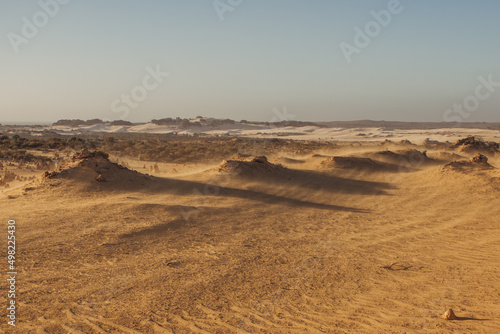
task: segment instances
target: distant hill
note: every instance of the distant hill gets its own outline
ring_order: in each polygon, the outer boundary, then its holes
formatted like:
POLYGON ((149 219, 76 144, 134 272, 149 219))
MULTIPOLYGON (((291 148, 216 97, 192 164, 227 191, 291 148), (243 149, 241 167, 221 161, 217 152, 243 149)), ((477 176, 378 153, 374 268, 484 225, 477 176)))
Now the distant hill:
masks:
POLYGON ((58 120, 57 122, 53 123, 53 126, 69 126, 73 127, 84 126, 88 126, 100 124, 108 124, 113 125, 128 126, 133 125, 133 123, 128 121, 118 120, 117 120, 110 122, 108 121, 104 121, 100 119, 93 119, 85 121, 80 119, 64 119, 62 120, 58 120))
POLYGON ((453 128, 464 128, 500 130, 500 123, 474 122, 465 122, 461 123, 451 122, 410 122, 388 121, 359 120, 357 121, 342 121, 320 122, 316 122, 316 125, 331 128, 383 128, 404 130, 411 129, 430 129, 453 128))

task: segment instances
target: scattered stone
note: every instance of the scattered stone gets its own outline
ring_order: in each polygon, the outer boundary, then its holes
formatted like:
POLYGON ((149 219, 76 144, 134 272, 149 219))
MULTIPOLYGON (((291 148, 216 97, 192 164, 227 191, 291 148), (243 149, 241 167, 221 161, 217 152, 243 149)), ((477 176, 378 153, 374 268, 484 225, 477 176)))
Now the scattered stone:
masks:
POLYGON ((457 318, 452 309, 450 309, 446 311, 441 317, 442 318, 446 320, 456 320, 457 318))
POLYGON ((485 156, 479 153, 477 153, 476 156, 472 157, 470 160, 470 162, 474 163, 487 164, 488 162, 488 158, 485 156))
POLYGON ((45 172, 43 176, 43 178, 47 179, 51 179, 56 178, 58 174, 54 171, 55 172, 45 172))
POLYGON ((262 163, 268 163, 267 157, 263 156, 258 156, 260 157, 256 157, 250 161, 253 161, 251 162, 262 163))
POLYGON ((110 156, 106 153, 99 151, 90 152, 89 150, 85 149, 83 149, 83 150, 73 155, 72 160, 81 160, 91 158, 101 157, 105 159, 108 159, 109 157, 110 156))
POLYGON ((234 154, 229 160, 247 161, 251 161, 252 160, 252 156, 250 155, 238 153, 234 154))

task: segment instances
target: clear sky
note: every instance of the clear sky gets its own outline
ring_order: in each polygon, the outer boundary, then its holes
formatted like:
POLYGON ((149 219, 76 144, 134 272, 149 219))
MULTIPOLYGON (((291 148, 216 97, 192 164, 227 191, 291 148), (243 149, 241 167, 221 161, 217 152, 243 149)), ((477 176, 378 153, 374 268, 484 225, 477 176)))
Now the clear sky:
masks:
POLYGON ((0 122, 48 122, 66 118, 126 119, 132 121, 145 121, 155 118, 205 116, 267 121, 276 120, 275 108, 282 110, 286 107, 288 119, 320 121, 361 119, 415 121, 441 121, 458 117, 465 121, 500 121, 500 84, 482 85, 483 80, 500 83, 500 1, 496 0, 401 0, 398 6, 391 0, 314 0, 216 0, 217 10, 212 0, 49 0, 35 1, 3 0, 0 5, 0 122), (368 25, 371 37, 355 39, 357 26, 363 33, 368 25), (465 102, 470 111, 447 110, 465 102), (391 14, 389 18, 381 14, 378 24, 371 11, 391 14), (345 57, 346 44, 358 51, 345 57), (156 75, 157 81, 149 73, 158 69, 164 74, 156 75))

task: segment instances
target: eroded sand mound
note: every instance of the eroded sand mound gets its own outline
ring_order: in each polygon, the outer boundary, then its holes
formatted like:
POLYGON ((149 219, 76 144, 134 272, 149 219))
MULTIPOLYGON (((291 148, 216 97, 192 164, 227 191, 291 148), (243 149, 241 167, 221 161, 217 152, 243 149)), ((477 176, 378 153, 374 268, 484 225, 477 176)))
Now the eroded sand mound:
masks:
POLYGON ((462 156, 454 153, 448 152, 433 152, 435 153, 431 153, 427 154, 430 158, 438 160, 442 162, 451 162, 463 159, 465 159, 466 158, 462 156))
POLYGON ((265 156, 260 156, 258 157, 244 157, 240 160, 232 160, 224 161, 222 165, 218 169, 219 174, 220 173, 240 176, 247 177, 256 177, 277 176, 281 176, 286 172, 286 168, 280 165, 274 164, 269 162, 265 156))
POLYGON ((500 155, 500 144, 493 142, 487 142, 477 139, 474 137, 469 137, 462 139, 458 140, 452 147, 457 149, 461 152, 470 153, 480 153, 492 156, 496 155, 500 155))
POLYGON ((459 170, 461 171, 473 169, 493 169, 494 167, 489 164, 487 157, 479 153, 478 152, 475 156, 468 160, 456 161, 448 163, 442 168, 447 169, 459 170))
POLYGON ((274 164, 284 165, 295 164, 303 164, 307 162, 304 160, 288 158, 289 157, 278 157, 280 158, 276 158, 271 162, 274 164))
POLYGON ((355 169, 366 169, 364 170, 371 169, 383 169, 384 165, 369 158, 350 157, 334 156, 322 162, 321 165, 324 168, 332 168, 355 169))
POLYGON ((142 186, 146 181, 152 179, 148 176, 128 169, 120 165, 111 162, 107 153, 97 151, 91 152, 87 150, 83 150, 73 155, 69 161, 65 162, 54 172, 46 172, 43 176, 42 180, 47 182, 54 179, 75 181, 85 183, 93 183, 108 184, 111 186, 142 186))
POLYGON ((402 164, 416 166, 421 165, 425 163, 431 163, 435 161, 428 157, 426 151, 421 151, 414 149, 412 150, 404 150, 392 151, 388 150, 369 153, 365 154, 365 156, 377 161, 381 161, 397 165, 402 164))
POLYGON ((430 147, 442 147, 446 146, 446 143, 441 142, 436 140, 431 140, 430 138, 426 138, 422 143, 423 146, 430 147))

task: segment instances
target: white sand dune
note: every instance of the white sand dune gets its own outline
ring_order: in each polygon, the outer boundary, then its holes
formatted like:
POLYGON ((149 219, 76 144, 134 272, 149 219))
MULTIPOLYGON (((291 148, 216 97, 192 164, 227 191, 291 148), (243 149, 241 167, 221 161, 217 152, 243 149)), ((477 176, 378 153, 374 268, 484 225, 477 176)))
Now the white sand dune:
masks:
POLYGON ((379 141, 387 139, 393 141, 408 140, 419 145, 428 138, 440 142, 454 142, 459 139, 469 136, 475 136, 490 141, 497 141, 500 137, 500 131, 496 130, 460 128, 451 128, 420 130, 403 130, 380 128, 328 128, 316 126, 290 127, 278 127, 238 123, 215 127, 207 126, 180 129, 176 126, 158 125, 150 123, 130 126, 114 126, 102 124, 73 128, 66 126, 52 126, 47 128, 60 133, 78 133, 82 131, 101 132, 121 132, 159 134, 165 134, 174 133, 187 135, 202 134, 213 136, 257 137, 282 138, 305 140, 365 141, 379 141))

